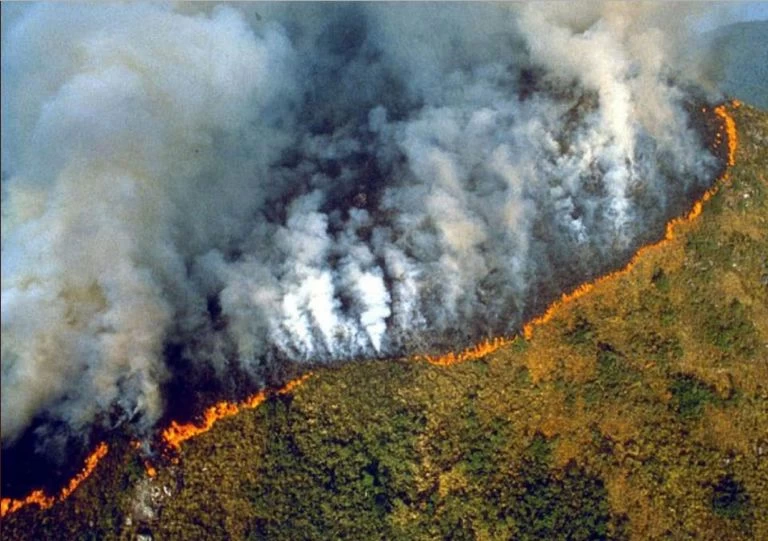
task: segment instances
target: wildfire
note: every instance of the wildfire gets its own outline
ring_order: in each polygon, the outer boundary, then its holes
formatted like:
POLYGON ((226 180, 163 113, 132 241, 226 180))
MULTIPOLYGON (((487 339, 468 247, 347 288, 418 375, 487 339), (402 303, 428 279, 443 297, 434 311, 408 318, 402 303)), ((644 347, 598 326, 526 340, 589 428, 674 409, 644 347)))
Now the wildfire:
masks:
MULTIPOLYGON (((254 409, 264 402, 268 396, 265 391, 261 391, 238 403, 223 401, 210 406, 203 412, 200 424, 192 423, 181 424, 174 421, 161 433, 163 443, 169 448, 178 452, 183 442, 210 430, 215 423, 224 418, 231 417, 246 409, 254 409)), ((313 374, 309 373, 299 378, 289 382, 285 386, 278 390, 276 394, 287 394, 307 380, 313 374)))
MULTIPOLYGON (((547 323, 565 305, 583 296, 591 291, 599 284, 626 274, 649 252, 658 248, 675 238, 675 231, 679 225, 690 222, 701 214, 704 202, 712 198, 718 190, 720 185, 728 180, 728 175, 726 172, 693 206, 691 210, 684 216, 672 219, 666 226, 665 235, 660 241, 640 248, 624 268, 600 277, 593 281, 583 284, 573 291, 562 295, 560 299, 556 300, 544 313, 524 325, 523 330, 523 336, 528 340, 532 339, 534 327, 547 323)), ((735 165, 735 156, 738 143, 735 122, 724 105, 717 106, 713 111, 723 122, 722 128, 727 136, 728 151, 726 159, 728 167, 735 165)), ((719 131, 716 137, 716 146, 722 144, 723 132, 719 131)), ((742 104, 735 100, 730 103, 735 109, 742 104)))
MULTIPOLYGON (((531 339, 535 327, 545 324, 565 305, 589 293, 600 283, 628 273, 644 255, 675 238, 675 230, 681 224, 690 222, 701 214, 703 202, 709 200, 728 177, 727 172, 701 198, 685 216, 671 220, 667 225, 664 238, 654 244, 640 248, 624 268, 582 285, 553 302, 544 313, 524 325, 522 334, 525 339, 531 339)), ((246 409, 255 409, 268 398, 267 392, 261 391, 238 403, 222 401, 204 410, 199 424, 193 423, 182 424, 174 421, 161 433, 162 442, 170 449, 179 452, 183 442, 210 430, 218 420, 233 416, 246 409)), ((22 500, 3 498, 0 502, 0 517, 13 513, 30 504, 37 504, 41 509, 46 509, 70 496, 76 489, 94 470, 99 462, 108 452, 108 445, 102 442, 86 460, 84 468, 61 490, 58 496, 48 496, 41 490, 35 490, 22 500)), ((485 340, 458 353, 451 352, 437 356, 424 355, 415 357, 439 366, 447 366, 480 358, 515 342, 518 338, 497 337, 485 340)), ((735 122, 723 104, 712 110, 722 121, 728 147, 727 166, 734 166, 738 142, 735 122)), ((313 373, 309 373, 280 388, 276 394, 287 394, 305 382, 313 373)), ((150 463, 145 461, 146 472, 152 478, 158 473, 150 463)), ((716 135, 715 148, 723 143, 723 131, 716 135)), ((742 104, 735 99, 730 105, 736 109, 742 104)), ((141 443, 135 442, 133 446, 138 449, 141 443)))
POLYGON ((58 496, 47 496, 43 490, 35 490, 22 500, 7 498, 0 499, 0 517, 4 517, 6 514, 13 513, 30 504, 37 504, 41 509, 45 509, 49 508, 59 501, 63 501, 71 495, 84 480, 90 476, 95 469, 100 460, 108 453, 108 446, 105 442, 101 442, 97 447, 86 459, 83 469, 73 478, 69 482, 60 492, 58 496))
MULTIPOLYGON (((640 248, 624 268, 600 277, 592 282, 584 283, 571 292, 565 293, 548 307, 544 314, 534 318, 523 326, 523 335, 526 340, 532 339, 534 327, 548 323, 563 306, 585 295, 594 289, 598 284, 628 273, 644 255, 675 238, 675 230, 680 224, 689 223, 701 214, 704 203, 716 193, 720 185, 727 180, 727 172, 716 182, 714 187, 706 191, 686 215, 673 219, 667 223, 664 237, 658 242, 640 248)), ((515 338, 498 337, 491 339, 487 339, 458 353, 451 352, 438 356, 426 355, 419 357, 434 365, 445 366, 478 359, 514 342, 515 338)), ((713 109, 714 114, 722 120, 728 146, 727 163, 729 167, 735 165, 735 155, 738 142, 735 122, 723 104, 713 109)), ((723 140, 723 130, 716 134, 715 148, 719 147, 723 140)), ((742 104, 737 100, 733 100, 730 105, 736 109, 742 104)))
POLYGON ((416 358, 425 360, 431 364, 441 366, 448 366, 467 361, 479 359, 497 350, 514 342, 515 338, 497 337, 491 339, 487 339, 458 353, 451 352, 438 356, 425 355, 416 358))
MULTIPOLYGON (((724 105, 714 108, 714 113, 722 120, 727 137, 728 152, 727 159, 728 166, 732 166, 735 165, 735 156, 738 143, 738 139, 735 121, 733 119, 728 113, 724 105)), ((733 108, 737 108, 741 106, 741 102, 738 100, 732 100, 731 105, 733 108)))

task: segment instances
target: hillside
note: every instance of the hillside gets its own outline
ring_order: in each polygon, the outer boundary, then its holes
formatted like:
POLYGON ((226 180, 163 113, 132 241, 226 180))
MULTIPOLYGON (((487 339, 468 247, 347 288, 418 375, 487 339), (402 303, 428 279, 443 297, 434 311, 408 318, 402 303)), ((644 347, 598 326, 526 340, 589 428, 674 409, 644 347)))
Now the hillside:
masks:
POLYGON ((109 454, 67 500, 41 512, 33 504, 3 518, 4 539, 189 539, 718 539, 768 539, 768 218, 768 115, 745 105, 731 111, 740 132, 736 161, 718 192, 704 204, 699 218, 675 224, 673 239, 643 251, 629 271, 598 281, 589 291, 565 303, 531 331, 528 339, 521 338, 477 360, 440 367, 423 361, 360 362, 320 369, 289 392, 273 394, 259 407, 219 421, 211 430, 183 443, 177 464, 165 460, 152 478, 129 441, 111 440, 109 454))

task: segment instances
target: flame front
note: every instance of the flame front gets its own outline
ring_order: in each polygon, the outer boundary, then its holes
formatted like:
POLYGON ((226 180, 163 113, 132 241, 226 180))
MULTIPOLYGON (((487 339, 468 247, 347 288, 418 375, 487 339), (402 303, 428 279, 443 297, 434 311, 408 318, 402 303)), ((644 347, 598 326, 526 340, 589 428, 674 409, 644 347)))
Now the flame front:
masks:
MULTIPOLYGON (((727 158, 727 163, 729 167, 735 165, 735 157, 738 144, 738 139, 735 121, 727 111, 725 106, 721 105, 714 109, 714 113, 723 121, 723 125, 727 138, 728 151, 727 158)), ((742 103, 738 100, 732 100, 731 105, 734 108, 739 108, 742 103)))
POLYGON ((6 514, 13 513, 30 504, 37 504, 41 509, 45 509, 49 508, 59 501, 63 501, 71 495, 84 480, 90 476, 95 469, 99 462, 108 452, 108 446, 105 442, 101 442, 97 447, 86 459, 83 469, 73 478, 69 482, 60 492, 58 496, 47 496, 43 490, 36 490, 29 494, 26 498, 19 500, 8 498, 3 498, 0 502, 0 517, 4 517, 6 514))
MULTIPOLYGON (((532 338, 535 327, 545 324, 565 305, 589 293, 600 283, 628 273, 645 254, 656 249, 675 238, 675 230, 680 224, 689 223, 701 214, 703 203, 711 198, 728 177, 726 172, 694 205, 692 209, 682 217, 671 220, 667 225, 664 238, 654 244, 640 248, 624 268, 582 285, 553 302, 546 311, 523 326, 523 337, 527 340, 532 338)), ((263 390, 238 403, 222 401, 206 409, 199 424, 189 423, 183 424, 173 421, 161 434, 162 440, 169 449, 179 452, 183 442, 210 430, 218 420, 233 416, 246 409, 254 409, 264 402, 268 396, 263 390)), ((83 470, 68 483, 57 496, 48 496, 41 490, 35 490, 22 500, 3 498, 0 502, 0 518, 31 504, 36 504, 43 509, 49 508, 57 502, 65 500, 93 471, 98 463, 108 452, 107 444, 102 442, 86 460, 83 470)), ((446 366, 478 359, 514 342, 519 338, 496 337, 482 342, 457 353, 451 352, 437 356, 424 355, 415 357, 435 365, 446 366)), ((735 156, 738 143, 736 125, 725 106, 721 105, 712 110, 723 123, 714 143, 715 149, 722 144, 724 135, 727 142, 726 162, 729 167, 735 165, 735 156)), ((313 374, 309 373, 300 378, 293 380, 277 391, 278 394, 287 394, 305 382, 313 374)), ((149 462, 145 462, 145 468, 149 477, 154 477, 157 472, 149 462)), ((736 109, 742 104, 735 99, 730 105, 736 109)))
MULTIPOLYGON (((238 403, 223 401, 217 403, 203 411, 201 423, 187 423, 183 424, 173 421, 161 434, 163 443, 170 449, 178 452, 182 443, 211 429, 216 422, 222 419, 233 416, 246 409, 254 409, 264 402, 268 396, 265 392, 261 391, 238 403)), ((289 382, 283 387, 277 391, 277 394, 286 394, 305 382, 312 374, 308 373, 300 378, 289 382)))
MULTIPOLYGON (((523 336, 528 340, 532 339, 534 328, 549 322, 558 311, 565 305, 585 295, 594 289, 596 285, 626 274, 649 252, 658 249, 676 237, 675 231, 680 225, 691 222, 701 214, 703 207, 703 203, 712 198, 717 192, 721 184, 727 181, 728 175, 727 171, 715 182, 714 186, 705 192, 688 213, 681 217, 673 219, 667 223, 664 237, 657 242, 640 248, 625 267, 617 271, 602 276, 591 282, 584 283, 571 292, 563 294, 561 298, 552 303, 544 313, 525 324, 523 328, 523 336)), ((738 144, 736 125, 724 104, 713 109, 714 114, 722 120, 722 126, 716 137, 715 148, 722 144, 724 130, 727 143, 727 151, 726 162, 729 168, 735 164, 735 156, 738 144)), ((741 104, 738 100, 732 100, 731 107, 738 108, 741 104)))
POLYGON ((515 338, 495 337, 496 338, 487 339, 458 353, 450 352, 437 356, 424 355, 415 358, 425 360, 431 364, 441 366, 448 366, 467 361, 479 359, 497 350, 514 342, 515 338))

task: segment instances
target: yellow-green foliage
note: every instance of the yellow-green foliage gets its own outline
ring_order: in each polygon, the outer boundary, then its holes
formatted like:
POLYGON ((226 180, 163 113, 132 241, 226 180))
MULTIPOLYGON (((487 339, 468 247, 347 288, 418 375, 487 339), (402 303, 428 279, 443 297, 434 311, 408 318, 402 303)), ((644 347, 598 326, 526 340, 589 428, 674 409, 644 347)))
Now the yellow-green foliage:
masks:
POLYGON ((657 250, 648 251, 631 272, 599 284, 592 292, 569 304, 527 341, 519 341, 481 360, 444 368, 413 361, 368 362, 321 369, 291 395, 276 396, 257 409, 219 423, 213 430, 184 444, 180 465, 163 467, 151 482, 137 473, 134 455, 127 445, 115 445, 107 461, 70 500, 43 513, 28 508, 3 521, 9 539, 135 539, 136 533, 151 532, 155 539, 698 539, 768 539, 768 179, 768 116, 745 106, 734 112, 742 141, 731 177, 695 222, 680 226, 676 238, 657 250), (164 487, 173 494, 154 501, 155 516, 144 516, 136 506, 148 489, 164 487))

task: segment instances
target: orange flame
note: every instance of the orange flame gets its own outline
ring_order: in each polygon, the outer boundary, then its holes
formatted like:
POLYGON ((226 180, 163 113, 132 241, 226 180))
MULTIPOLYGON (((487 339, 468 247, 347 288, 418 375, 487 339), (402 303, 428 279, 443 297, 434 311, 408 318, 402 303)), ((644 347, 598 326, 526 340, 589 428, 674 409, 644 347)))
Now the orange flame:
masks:
MULTIPOLYGON (((534 318, 523 326, 523 335, 527 341, 533 337, 534 328, 549 322, 562 307, 586 295, 598 285, 629 273, 646 254, 664 245, 676 237, 675 231, 679 225, 691 222, 701 214, 704 202, 710 199, 717 191, 717 185, 705 192, 686 215, 673 219, 667 223, 664 237, 655 243, 641 247, 622 269, 603 275, 591 282, 584 283, 571 292, 565 293, 557 300, 552 303, 543 314, 534 318)), ((724 175, 718 182, 724 182, 728 175, 724 175)))
POLYGON ((437 356, 424 355, 415 358, 425 360, 431 364, 441 366, 447 366, 481 358, 501 348, 514 342, 515 338, 495 337, 496 338, 486 339, 482 342, 467 348, 459 353, 450 352, 437 356))
MULTIPOLYGON (((153 478, 157 475, 156 469, 152 463, 147 458, 143 458, 143 463, 145 471, 148 477, 153 478)), ((140 451, 142 448, 142 442, 139 440, 130 440, 130 446, 136 451, 140 451)))
MULTIPOLYGON (((640 248, 624 268, 604 275, 591 282, 584 283, 571 292, 565 293, 557 300, 551 304, 543 314, 534 318, 523 326, 523 335, 526 340, 532 339, 534 328, 549 322, 563 306, 582 297, 594 289, 596 285, 626 274, 650 251, 656 249, 675 238, 675 230, 680 224, 689 223, 701 214, 704 203, 716 193, 720 185, 727 180, 728 176, 726 172, 710 189, 705 192, 686 215, 673 219, 667 223, 664 237, 660 241, 640 248)), ((500 337, 484 341, 457 354, 451 352, 435 357, 427 355, 419 357, 434 365, 446 366, 470 360, 475 360, 495 351, 504 346, 513 343, 515 339, 500 337)), ((735 165, 735 156, 738 142, 735 122, 723 104, 714 108, 713 112, 722 120, 724 129, 727 136, 728 152, 726 162, 729 167, 735 165)), ((716 147, 722 144, 722 131, 716 134, 716 147)), ((733 100, 730 105, 736 109, 741 106, 741 102, 733 100)))
MULTIPOLYGON (((591 282, 584 283, 571 292, 563 294, 561 298, 552 303, 544 313, 524 325, 523 330, 523 335, 528 341, 532 338, 535 327, 545 324, 565 305, 589 293, 596 285, 626 274, 649 252, 656 249, 674 239, 676 235, 675 231, 679 225, 691 222, 701 214, 704 202, 712 198, 718 190, 720 185, 727 181, 728 174, 724 173, 714 186, 705 192, 686 215, 673 219, 667 223, 664 237, 657 242, 640 248, 624 268, 604 275, 591 282)), ((712 110, 722 120, 727 139, 728 151, 726 161, 729 167, 735 165, 735 156, 738 142, 735 122, 723 104, 712 110)), ((722 132, 717 132, 717 145, 722 144, 722 132)), ((735 100, 731 103, 734 108, 740 107, 741 103, 735 100)))
POLYGON ((148 477, 152 478, 156 477, 157 473, 156 469, 149 461, 145 460, 144 463, 145 471, 148 477))
MULTIPOLYGON (((696 202, 691 210, 684 217, 675 218, 667 223, 664 237, 657 242, 640 248, 623 268, 600 277, 591 282, 584 283, 571 292, 565 293, 557 300, 552 303, 543 314, 534 318, 523 326, 523 335, 527 341, 532 338, 535 326, 546 325, 563 306, 582 297, 591 291, 598 285, 629 273, 641 258, 653 250, 657 249, 675 238, 675 230, 681 224, 690 222, 700 215, 702 211, 702 203, 710 199, 717 192, 717 186, 704 193, 700 200, 696 202)), ((725 180, 725 175, 721 180, 725 180)))
POLYGON ((63 501, 71 495, 84 480, 90 476, 95 469, 100 460, 108 453, 108 446, 105 442, 101 442, 97 447, 86 459, 83 469, 73 478, 69 482, 60 492, 58 496, 49 496, 45 494, 43 490, 35 490, 22 500, 7 498, 0 499, 0 517, 4 517, 6 514, 13 513, 30 504, 37 504, 41 509, 45 509, 49 508, 59 501, 63 501))
MULTIPOLYGON (((542 315, 534 318, 523 326, 523 335, 526 340, 531 340, 534 327, 547 323, 565 305, 589 293, 598 284, 629 272, 646 253, 675 238, 675 230, 680 224, 690 222, 701 214, 703 202, 709 200, 717 191, 718 185, 728 179, 725 173, 712 188, 707 190, 688 213, 682 217, 676 218, 667 223, 664 238, 653 244, 640 248, 624 268, 605 275, 591 282, 584 283, 571 292, 565 293, 559 299, 552 303, 542 315)), ((437 356, 425 355, 415 357, 439 366, 447 366, 471 360, 476 360, 514 342, 516 338, 497 337, 491 339, 487 339, 458 353, 450 352, 437 356)), ((735 122, 728 113, 724 105, 720 105, 712 111, 722 120, 728 143, 727 166, 735 165, 735 156, 737 145, 737 134, 735 122)), ((723 132, 717 132, 716 137, 715 148, 722 144, 723 132)), ((741 107, 741 103, 734 99, 730 104, 735 108, 741 107)), ((701 110, 706 113, 706 107, 701 110)))
MULTIPOLYGON (((210 430, 218 420, 233 416, 245 409, 254 409, 266 400, 267 396, 266 392, 261 391, 238 403, 222 401, 207 408, 202 415, 202 420, 201 424, 189 423, 181 424, 173 420, 160 436, 167 447, 178 452, 183 442, 210 430)), ((276 392, 279 394, 287 394, 307 380, 313 374, 309 373, 299 378, 289 382, 276 392)))
MULTIPOLYGON (((705 192, 702 197, 685 216, 671 220, 667 225, 664 238, 656 243, 640 248, 624 268, 599 278, 592 282, 583 284, 570 293, 564 294, 547 309, 544 314, 533 319, 523 326, 524 339, 532 339, 534 328, 549 321, 562 306, 585 295, 599 283, 629 272, 644 254, 673 239, 676 227, 680 224, 690 222, 701 214, 702 203, 710 199, 727 179, 727 172, 718 181, 713 188, 705 192)), ((202 417, 202 424, 198 425, 193 423, 181 424, 174 421, 162 433, 162 439, 168 447, 178 452, 183 442, 207 431, 220 419, 233 416, 245 409, 254 409, 266 400, 267 394, 262 391, 238 403, 222 401, 206 409, 202 417)), ((62 489, 58 497, 48 496, 41 490, 35 490, 23 500, 4 498, 0 501, 0 518, 33 503, 45 509, 67 498, 93 471, 98 463, 108 452, 108 445, 103 441, 87 459, 83 470, 62 489)), ((503 347, 515 342, 518 338, 497 337, 485 340, 458 353, 451 352, 438 356, 415 356, 435 365, 447 366, 483 357, 503 347)), ((714 108, 714 113, 722 120, 728 143, 727 165, 733 167, 738 143, 735 121, 728 113, 725 105, 714 108)), ((313 373, 308 374, 289 382, 276 393, 285 395, 305 382, 313 373)), ((157 471, 149 462, 145 462, 146 473, 153 478, 157 471)), ((722 133, 717 133, 715 146, 722 144, 722 133)), ((730 105, 736 109, 742 105, 738 100, 733 100, 730 105)), ((133 447, 137 448, 141 445, 136 442, 133 447)))
MULTIPOLYGON (((723 122, 727 138, 728 149, 727 160, 728 167, 735 165, 735 156, 738 143, 738 139, 735 121, 728 113, 724 105, 714 108, 714 112, 723 122)), ((739 108, 742 103, 738 100, 733 100, 730 105, 734 108, 739 108)))

